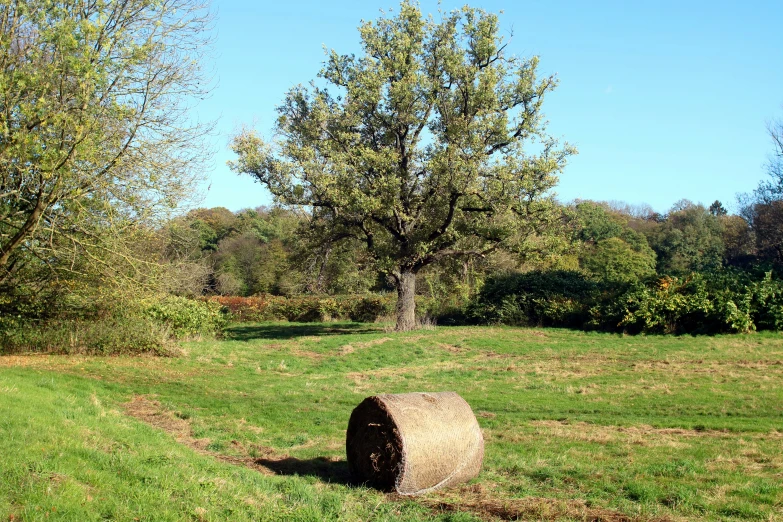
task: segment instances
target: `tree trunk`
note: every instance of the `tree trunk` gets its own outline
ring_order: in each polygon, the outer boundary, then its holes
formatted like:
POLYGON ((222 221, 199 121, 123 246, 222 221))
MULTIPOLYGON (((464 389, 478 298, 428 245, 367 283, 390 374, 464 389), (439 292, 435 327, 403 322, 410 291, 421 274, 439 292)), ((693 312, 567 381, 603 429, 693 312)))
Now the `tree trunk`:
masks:
POLYGON ((396 309, 397 320, 396 323, 396 331, 409 331, 415 329, 416 325, 415 320, 415 300, 414 302, 416 274, 410 271, 401 271, 398 277, 396 277, 396 283, 398 298, 396 309))
POLYGON ((323 293, 324 291, 327 264, 332 250, 331 245, 325 249, 320 266, 319 271, 316 282, 317 293, 323 293))
POLYGON ((0 245, 0 270, 4 269, 9 263, 10 257, 13 251, 26 240, 31 233, 37 226, 40 218, 47 205, 43 197, 43 188, 38 191, 36 204, 32 212, 22 226, 12 238, 4 245, 0 245))

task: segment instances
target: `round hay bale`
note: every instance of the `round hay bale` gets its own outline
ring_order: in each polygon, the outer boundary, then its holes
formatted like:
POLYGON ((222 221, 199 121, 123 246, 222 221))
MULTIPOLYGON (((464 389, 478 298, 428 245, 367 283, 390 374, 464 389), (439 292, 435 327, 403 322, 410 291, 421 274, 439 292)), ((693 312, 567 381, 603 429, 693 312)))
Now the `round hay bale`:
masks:
POLYGON ((408 495, 420 494, 469 480, 478 475, 483 461, 484 445, 482 433, 470 406, 456 393, 452 392, 427 393, 385 394, 367 398, 355 408, 351 415, 347 431, 346 446, 348 465, 355 479, 382 490, 408 495))

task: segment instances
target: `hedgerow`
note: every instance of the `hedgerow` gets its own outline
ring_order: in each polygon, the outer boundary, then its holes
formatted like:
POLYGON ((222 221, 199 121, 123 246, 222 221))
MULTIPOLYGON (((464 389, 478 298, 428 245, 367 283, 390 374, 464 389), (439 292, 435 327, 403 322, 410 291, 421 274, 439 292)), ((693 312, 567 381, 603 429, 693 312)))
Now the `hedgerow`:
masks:
POLYGON ((748 332, 756 330, 783 330, 783 282, 771 272, 752 272, 727 269, 711 272, 695 273, 682 277, 663 277, 642 283, 614 284, 596 281, 579 272, 553 271, 538 271, 492 278, 467 307, 465 316, 467 321, 480 324, 535 325, 643 333, 682 334, 748 332))
MULTIPOLYGON (((390 294, 371 294, 365 295, 320 296, 312 295, 289 297, 266 295, 247 297, 213 296, 205 298, 206 301, 224 306, 230 312, 232 320, 239 322, 270 321, 281 320, 300 322, 315 322, 333 320, 347 320, 361 322, 373 322, 395 313, 396 295, 390 294)), ((422 315, 433 315, 437 304, 433 299, 417 296, 417 312, 422 315)))
POLYGON ((219 304, 174 296, 163 296, 117 301, 107 300, 75 308, 79 313, 68 313, 66 309, 58 310, 56 314, 38 315, 0 315, 0 354, 19 353, 74 353, 104 355, 135 354, 150 353, 160 355, 167 355, 176 352, 174 340, 218 335, 227 324, 229 317, 227 310, 219 304))

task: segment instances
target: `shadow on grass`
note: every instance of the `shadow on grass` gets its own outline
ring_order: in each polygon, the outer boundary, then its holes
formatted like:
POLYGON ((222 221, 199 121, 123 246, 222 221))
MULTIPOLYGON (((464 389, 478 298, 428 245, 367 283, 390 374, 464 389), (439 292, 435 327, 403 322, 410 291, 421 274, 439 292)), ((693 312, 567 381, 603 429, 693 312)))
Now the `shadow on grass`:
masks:
POLYGON ((376 333, 381 330, 359 323, 296 323, 284 324, 266 324, 236 325, 228 328, 225 332, 226 338, 230 340, 249 341, 257 339, 271 339, 282 340, 305 336, 320 336, 371 333, 376 333))
POLYGON ((335 461, 325 457, 319 457, 311 459, 299 459, 292 457, 287 457, 282 459, 269 459, 259 458, 255 460, 255 463, 269 469, 279 475, 286 475, 311 476, 316 477, 325 482, 353 486, 359 485, 358 483, 352 480, 347 461, 343 460, 335 461))

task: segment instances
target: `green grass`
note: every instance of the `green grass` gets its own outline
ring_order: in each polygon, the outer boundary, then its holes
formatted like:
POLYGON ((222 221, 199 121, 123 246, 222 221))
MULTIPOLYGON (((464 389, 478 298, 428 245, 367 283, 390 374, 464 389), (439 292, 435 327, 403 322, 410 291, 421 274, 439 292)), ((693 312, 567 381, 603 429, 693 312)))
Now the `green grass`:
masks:
POLYGON ((224 341, 184 343, 181 357, 0 356, 0 520, 479 520, 484 519, 625 520, 783 520, 783 337, 779 334, 703 337, 634 337, 544 329, 446 327, 402 334, 385 332, 377 325, 343 323, 309 324, 268 323, 233 326, 224 341), (485 433, 486 455, 481 477, 463 487, 406 500, 348 483, 343 441, 350 412, 364 397, 378 393, 455 390, 471 404, 485 433))

